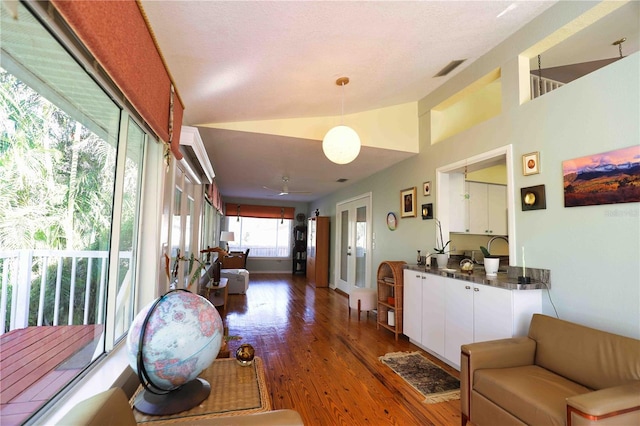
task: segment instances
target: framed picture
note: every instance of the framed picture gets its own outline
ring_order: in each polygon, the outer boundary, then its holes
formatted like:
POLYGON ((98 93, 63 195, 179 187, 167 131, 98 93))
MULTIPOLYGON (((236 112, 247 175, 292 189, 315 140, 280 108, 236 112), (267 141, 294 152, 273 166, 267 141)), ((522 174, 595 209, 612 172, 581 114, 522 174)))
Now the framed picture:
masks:
POLYGON ((423 183, 423 195, 425 196, 429 196, 430 194, 430 190, 431 182, 429 181, 423 183))
POLYGON ((531 175, 540 173, 539 152, 532 152, 522 156, 523 164, 523 175, 528 176, 526 175, 531 175))
POLYGON ((401 218, 408 217, 416 217, 416 187, 411 187, 413 188, 408 188, 401 191, 401 218))
POLYGON ((640 202, 640 167, 637 162, 640 157, 640 144, 630 147, 582 157, 571 160, 567 160, 562 162, 564 187, 564 206, 569 207, 636 202, 640 202))

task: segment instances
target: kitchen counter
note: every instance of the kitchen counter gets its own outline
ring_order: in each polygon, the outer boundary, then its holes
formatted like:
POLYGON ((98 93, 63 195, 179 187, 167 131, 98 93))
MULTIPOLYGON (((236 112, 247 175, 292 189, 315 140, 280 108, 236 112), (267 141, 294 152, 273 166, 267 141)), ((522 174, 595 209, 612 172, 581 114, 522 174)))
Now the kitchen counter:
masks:
POLYGON ((407 264, 405 269, 432 274, 455 279, 511 290, 534 290, 550 288, 549 275, 549 271, 530 268, 527 268, 527 275, 532 277, 532 282, 528 284, 522 284, 518 283, 518 275, 522 273, 522 268, 509 266, 507 272, 500 272, 495 276, 487 276, 482 266, 476 265, 472 274, 464 272, 459 269, 445 269, 431 268, 421 265, 411 265, 407 264))

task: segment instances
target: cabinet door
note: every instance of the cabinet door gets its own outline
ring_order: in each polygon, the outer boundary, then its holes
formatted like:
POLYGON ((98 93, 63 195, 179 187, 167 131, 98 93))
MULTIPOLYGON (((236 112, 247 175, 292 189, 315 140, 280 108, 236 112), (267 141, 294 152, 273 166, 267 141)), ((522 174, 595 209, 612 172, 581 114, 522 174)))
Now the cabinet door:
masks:
POLYGON ((473 293, 474 299, 473 313, 474 315, 474 342, 484 341, 508 338, 513 337, 513 314, 512 291, 494 287, 482 285, 475 285, 473 293))
POLYGON ((469 233, 469 209, 467 193, 467 186, 463 174, 454 174, 449 174, 450 201, 449 199, 450 223, 450 232, 465 233, 469 233))
POLYGON ((421 332, 422 300, 422 274, 416 271, 404 270, 403 274, 404 278, 403 311, 403 333, 412 340, 417 342, 421 342, 421 332))
POLYGON ((500 185, 487 185, 488 213, 488 224, 487 226, 491 234, 498 235, 508 235, 507 222, 507 197, 506 186, 500 185))
POLYGON ((488 221, 488 209, 487 184, 475 182, 467 182, 469 200, 468 201, 469 205, 468 209, 469 213, 469 232, 473 234, 489 234, 488 221))
POLYGON ((422 274, 422 342, 423 346, 437 354, 443 356, 445 355, 445 290, 446 286, 450 280, 444 277, 428 274, 422 274))
POLYGON ((473 342, 473 291, 472 284, 468 282, 453 279, 449 279, 445 286, 445 357, 450 363, 458 368, 460 363, 461 345, 473 342))

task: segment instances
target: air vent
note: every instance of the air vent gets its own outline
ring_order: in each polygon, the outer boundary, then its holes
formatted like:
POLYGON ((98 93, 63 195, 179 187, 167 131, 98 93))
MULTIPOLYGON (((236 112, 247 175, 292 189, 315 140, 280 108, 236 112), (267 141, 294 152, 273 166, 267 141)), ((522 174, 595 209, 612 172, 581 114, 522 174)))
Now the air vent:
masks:
POLYGON ((344 183, 345 182, 349 180, 346 178, 338 178, 336 182, 340 183, 344 183))
POLYGON ((467 59, 464 59, 460 60, 456 60, 452 61, 437 73, 434 77, 440 77, 445 76, 448 74, 464 62, 467 59))

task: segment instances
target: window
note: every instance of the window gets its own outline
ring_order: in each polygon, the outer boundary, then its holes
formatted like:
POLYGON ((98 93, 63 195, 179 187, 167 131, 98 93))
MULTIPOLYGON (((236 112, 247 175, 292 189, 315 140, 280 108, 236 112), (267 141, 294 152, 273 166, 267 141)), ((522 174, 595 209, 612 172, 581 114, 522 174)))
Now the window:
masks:
POLYGON ((229 243, 229 251, 245 251, 250 248, 252 257, 283 258, 287 258, 291 256, 291 250, 292 220, 286 219, 271 219, 247 217, 227 217, 227 230, 234 233, 235 241, 229 243))
MULTIPOLYGON (((142 167, 148 135, 103 89, 32 14, 20 2, 16 20, 5 7, 1 7, 0 116, 0 304, 0 345, 3 363, 12 364, 22 361, 21 369, 13 369, 11 378, 3 374, 3 392, 14 386, 7 394, 19 396, 21 405, 32 407, 32 412, 23 412, 9 421, 22 423, 127 333, 134 314, 133 303, 136 285, 136 250, 139 221, 142 167), (35 331, 32 344, 19 343, 35 331), (12 340, 16 345, 2 345, 2 339, 12 340), (50 366, 51 370, 42 376, 42 366, 50 366)), ((11 406, 13 399, 9 398, 2 403, 11 406)))

